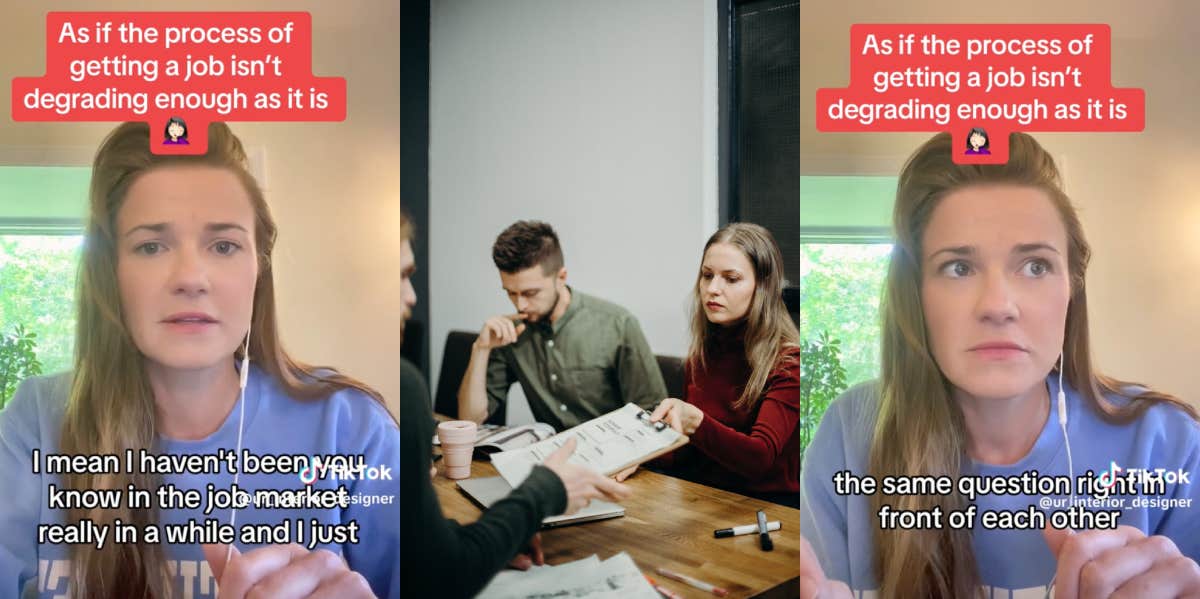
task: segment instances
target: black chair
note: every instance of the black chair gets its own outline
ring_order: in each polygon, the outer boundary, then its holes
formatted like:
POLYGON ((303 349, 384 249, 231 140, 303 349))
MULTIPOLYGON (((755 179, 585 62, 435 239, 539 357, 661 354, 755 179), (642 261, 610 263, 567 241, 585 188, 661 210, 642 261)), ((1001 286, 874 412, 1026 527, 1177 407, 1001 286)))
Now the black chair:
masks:
MULTIPOLYGON (((466 373, 472 350, 472 345, 478 336, 478 332, 462 331, 452 331, 447 334, 434 403, 434 412, 454 418, 459 418, 457 394, 463 378, 466 373)), ((506 418, 506 403, 487 419, 484 423, 504 425, 506 418)))
POLYGON ((799 286, 788 286, 783 289, 782 294, 783 301, 797 328, 799 328, 800 296, 800 291, 799 286))
POLYGON ((681 358, 670 356, 655 355, 656 360, 660 369, 669 397, 681 398, 683 394, 685 386, 683 367, 683 362, 681 358))

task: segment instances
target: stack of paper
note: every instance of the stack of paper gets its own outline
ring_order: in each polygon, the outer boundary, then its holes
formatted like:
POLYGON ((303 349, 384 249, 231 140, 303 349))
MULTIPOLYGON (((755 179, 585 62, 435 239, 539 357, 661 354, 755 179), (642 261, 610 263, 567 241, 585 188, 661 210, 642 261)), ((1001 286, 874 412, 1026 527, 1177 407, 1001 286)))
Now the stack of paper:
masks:
POLYGON ((596 599, 660 599, 658 594, 648 582, 627 553, 623 552, 602 561, 595 556, 557 566, 535 566, 526 571, 507 570, 499 573, 477 597, 481 599, 541 599, 557 597, 596 599))

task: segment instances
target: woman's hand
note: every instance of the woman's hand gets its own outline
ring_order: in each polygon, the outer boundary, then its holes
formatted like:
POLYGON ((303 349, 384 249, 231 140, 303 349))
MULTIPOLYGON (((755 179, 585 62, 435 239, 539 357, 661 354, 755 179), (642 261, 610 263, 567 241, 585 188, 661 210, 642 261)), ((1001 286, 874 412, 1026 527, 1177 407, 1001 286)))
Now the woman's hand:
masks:
POLYGON ((831 581, 827 580, 816 556, 807 540, 801 535, 800 572, 800 599, 853 599, 853 594, 845 583, 838 581, 831 581))
POLYGON ((577 440, 573 435, 557 450, 544 460, 544 465, 560 477, 567 494, 567 507, 563 514, 571 514, 588 505, 593 498, 601 498, 615 503, 630 497, 633 491, 627 486, 619 483, 588 468, 568 463, 567 460, 576 448, 577 440))
POLYGON ((226 565, 227 544, 201 545, 219 588, 218 599, 243 599, 249 597, 269 597, 281 599, 290 599, 335 597, 339 599, 376 598, 367 582, 360 574, 352 571, 341 557, 328 550, 309 551, 295 543, 287 545, 267 546, 241 554, 235 547, 226 565))
POLYGON ((1135 527, 1123 525, 1111 530, 1091 530, 1075 533, 1048 527, 1042 531, 1048 545, 1057 560, 1054 593, 1055 599, 1133 599, 1200 599, 1200 568, 1195 561, 1182 555, 1174 543, 1165 536, 1147 536, 1135 527))
POLYGON ((699 426, 705 416, 703 411, 691 404, 675 398, 667 398, 661 402, 650 417, 651 422, 665 421, 671 428, 684 435, 692 435, 699 426))

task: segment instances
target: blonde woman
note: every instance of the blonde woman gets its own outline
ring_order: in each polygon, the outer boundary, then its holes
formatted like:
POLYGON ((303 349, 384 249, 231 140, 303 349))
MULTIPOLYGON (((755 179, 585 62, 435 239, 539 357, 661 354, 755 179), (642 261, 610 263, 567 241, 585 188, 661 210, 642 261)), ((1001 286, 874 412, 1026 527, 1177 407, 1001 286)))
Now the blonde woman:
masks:
POLYGON ((151 133, 144 123, 125 123, 111 132, 96 154, 78 286, 78 323, 74 369, 68 373, 25 381, 0 417, 0 474, 7 483, 0 523, 0 598, 17 597, 27 583, 41 597, 214 597, 219 582, 222 599, 250 596, 293 597, 399 597, 398 428, 374 390, 349 377, 298 362, 285 352, 279 340, 271 263, 276 228, 258 185, 247 170, 242 144, 223 123, 210 126, 209 149, 202 157, 164 157, 150 153, 151 133), (128 488, 154 491, 166 485, 207 498, 207 488, 230 489, 242 456, 190 473, 146 471, 139 452, 176 456, 235 452, 238 447, 252 455, 357 455, 376 475, 346 471, 346 477, 238 473, 237 486, 251 495, 260 490, 335 490, 344 485, 353 502, 337 506, 307 504, 291 509, 240 508, 235 519, 231 508, 161 508, 156 493, 149 508, 132 505, 128 488), (290 525, 292 541, 303 527, 305 545, 234 542, 233 547, 168 542, 160 527, 190 523, 290 525), (122 495, 119 507, 52 509, 51 485, 60 490, 116 490, 122 495), (39 524, 85 525, 89 522, 110 528, 104 543, 59 544, 38 535, 39 524), (46 455, 118 455, 121 467, 98 472, 48 473, 46 455), (357 539, 334 538, 307 549, 312 524, 355 526, 357 539), (117 523, 139 542, 116 542, 117 523), (127 451, 135 456, 133 473, 125 469, 127 451))
MULTIPOLYGON (((854 387, 830 406, 805 457, 801 485, 802 597, 850 597, 852 589, 872 596, 956 598, 1000 596, 1045 596, 1052 585, 1055 597, 1200 597, 1200 521, 1195 512, 1200 485, 1166 484, 1160 499, 1174 504, 1149 507, 1126 495, 1113 529, 1051 527, 1051 516, 1084 497, 1069 486, 1042 493, 1026 485, 1032 473, 1069 479, 1119 468, 1196 472, 1200 462, 1200 434, 1194 409, 1174 397, 1097 373, 1089 340, 1086 276, 1090 250, 1051 156, 1030 135, 1012 134, 1009 161, 1003 165, 955 165, 950 134, 938 134, 914 152, 900 176, 894 213, 895 242, 884 295, 881 379, 854 387), (947 476, 955 487, 948 493, 838 494, 834 478, 843 472, 880 481, 889 476, 947 476), (934 512, 942 513, 940 524, 925 521, 916 528, 882 527, 888 512, 934 512), (991 529, 981 522, 984 512, 1028 513, 1031 507, 1047 519, 991 529), (982 493, 972 500, 961 492, 957 482, 968 475, 1006 483, 1001 493, 982 493), (948 526, 950 512, 975 509, 974 524, 958 530, 948 526)), ((1114 508, 1093 504, 1082 507, 1094 515, 1114 508)))

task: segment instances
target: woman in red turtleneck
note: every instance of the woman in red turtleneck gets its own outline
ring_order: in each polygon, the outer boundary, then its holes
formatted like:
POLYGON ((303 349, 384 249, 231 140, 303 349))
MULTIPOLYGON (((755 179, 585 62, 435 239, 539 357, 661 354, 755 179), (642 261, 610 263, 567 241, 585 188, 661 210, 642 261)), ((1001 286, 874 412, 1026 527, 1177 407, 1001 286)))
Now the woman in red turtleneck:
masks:
POLYGON ((799 334, 781 299, 783 261, 777 243, 764 227, 747 223, 733 223, 716 232, 707 242, 694 292, 691 345, 685 364, 685 397, 663 399, 650 418, 663 421, 692 439, 688 446, 658 462, 661 466, 683 467, 691 476, 716 486, 798 507, 799 439, 797 433, 799 409, 799 334))

